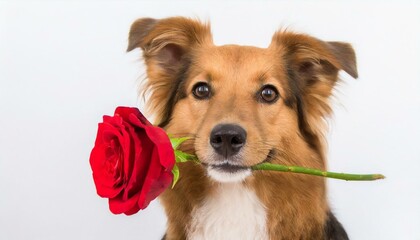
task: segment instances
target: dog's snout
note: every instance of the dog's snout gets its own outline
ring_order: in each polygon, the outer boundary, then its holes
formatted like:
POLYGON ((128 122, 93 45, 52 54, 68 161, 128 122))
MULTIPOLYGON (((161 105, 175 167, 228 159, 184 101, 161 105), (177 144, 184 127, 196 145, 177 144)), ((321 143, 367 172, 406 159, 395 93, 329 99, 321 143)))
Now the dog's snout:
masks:
POLYGON ((210 135, 210 143, 216 152, 226 158, 230 157, 238 153, 241 148, 245 145, 246 139, 246 132, 243 128, 238 125, 232 124, 220 124, 215 126, 212 131, 210 135))

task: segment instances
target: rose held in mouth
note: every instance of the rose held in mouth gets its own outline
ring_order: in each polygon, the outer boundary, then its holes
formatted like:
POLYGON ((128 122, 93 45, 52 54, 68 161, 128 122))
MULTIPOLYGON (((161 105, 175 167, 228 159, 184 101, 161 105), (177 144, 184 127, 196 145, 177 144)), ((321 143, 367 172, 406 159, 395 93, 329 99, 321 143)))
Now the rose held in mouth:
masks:
POLYGON ((123 213, 127 215, 131 215, 148 206, 150 202, 162 193, 172 182, 173 178, 172 169, 174 168, 175 160, 174 151, 167 135, 162 129, 154 126, 143 116, 137 108, 118 107, 115 112, 115 116, 103 116, 103 122, 98 124, 98 131, 96 140, 90 156, 90 162, 93 173, 93 177, 98 195, 105 198, 109 198, 109 207, 112 213, 117 214, 123 213))
MULTIPOLYGON (((237 124, 220 124, 214 127, 210 134, 209 143, 214 153, 212 162, 200 162, 196 156, 181 151, 177 148, 184 142, 190 139, 189 137, 169 138, 164 130, 151 124, 140 112, 137 108, 119 107, 115 111, 114 116, 103 116, 103 122, 99 123, 95 144, 91 152, 90 161, 97 193, 101 197, 108 198, 110 211, 115 214, 121 214, 132 215, 145 208, 157 197, 170 186, 174 186, 180 176, 177 164, 202 164, 207 170, 209 176, 213 179, 220 182, 238 182, 244 180, 256 170, 264 170, 299 173, 340 179, 361 181, 381 179, 385 177, 380 174, 353 174, 329 172, 297 166, 288 166, 268 163, 264 161, 252 166, 243 165, 242 156, 243 149, 247 141, 247 131, 237 124)), ((271 151, 267 157, 272 155, 271 151)))

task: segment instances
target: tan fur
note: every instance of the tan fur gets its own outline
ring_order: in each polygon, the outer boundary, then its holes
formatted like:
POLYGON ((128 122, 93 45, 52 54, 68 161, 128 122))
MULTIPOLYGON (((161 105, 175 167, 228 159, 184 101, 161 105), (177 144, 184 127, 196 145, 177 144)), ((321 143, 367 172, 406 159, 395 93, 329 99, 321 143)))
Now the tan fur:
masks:
MULTIPOLYGON (((325 119, 330 113, 329 97, 338 77, 338 71, 342 69, 357 78, 354 53, 350 45, 336 42, 325 42, 306 35, 280 31, 275 33, 271 45, 267 48, 260 48, 231 45, 213 46, 209 25, 185 18, 178 17, 160 20, 150 19, 140 19, 134 23, 130 32, 128 51, 140 46, 143 50, 143 54, 147 68, 147 89, 152 92, 147 106, 156 115, 157 124, 165 128, 167 132, 176 136, 193 136, 192 140, 183 145, 184 150, 196 154, 203 163, 210 163, 209 135, 214 126, 220 123, 237 123, 247 130, 247 143, 244 150, 243 161, 244 166, 252 166, 265 160, 272 149, 275 153, 269 160, 276 163, 325 169, 324 139, 325 119), (257 101, 258 91, 263 84, 270 84, 276 87, 280 93, 280 99, 273 104, 267 104, 257 101), (207 100, 196 100, 191 93, 196 82, 206 82, 210 84, 215 93, 207 100)), ((325 179, 317 177, 286 173, 256 172, 243 183, 255 190, 267 210, 267 228, 270 239, 323 239, 328 207, 326 199, 325 179)), ((204 167, 190 163, 180 164, 181 177, 174 189, 168 189, 160 198, 168 217, 167 239, 185 239, 191 219, 191 213, 205 197, 211 195, 216 183, 207 176, 204 167)))

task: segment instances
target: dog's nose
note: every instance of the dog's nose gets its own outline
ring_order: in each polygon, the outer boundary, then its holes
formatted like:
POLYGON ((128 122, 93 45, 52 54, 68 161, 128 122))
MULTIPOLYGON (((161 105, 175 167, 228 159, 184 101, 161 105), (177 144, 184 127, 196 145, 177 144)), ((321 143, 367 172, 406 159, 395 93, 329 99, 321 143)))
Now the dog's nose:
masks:
POLYGON ((210 135, 210 143, 216 152, 226 158, 230 157, 238 153, 241 148, 245 145, 246 139, 246 131, 241 127, 237 125, 233 124, 220 124, 215 126, 212 131, 210 135))

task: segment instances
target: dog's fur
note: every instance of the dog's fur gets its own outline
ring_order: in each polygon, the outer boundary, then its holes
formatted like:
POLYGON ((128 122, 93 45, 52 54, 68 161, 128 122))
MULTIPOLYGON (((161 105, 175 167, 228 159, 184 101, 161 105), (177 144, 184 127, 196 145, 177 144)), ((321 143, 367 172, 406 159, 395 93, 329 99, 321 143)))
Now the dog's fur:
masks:
POLYGON ((325 180, 319 177, 297 174, 262 171, 230 177, 211 174, 209 166, 217 161, 209 142, 209 135, 215 125, 222 123, 235 123, 247 131, 247 141, 236 160, 242 166, 249 167, 265 161, 281 164, 326 169, 324 134, 325 128, 325 119, 331 112, 329 98, 338 79, 340 69, 357 79, 355 53, 349 44, 338 42, 325 42, 310 36, 286 31, 279 31, 275 33, 268 48, 232 45, 218 46, 213 45, 209 24, 182 17, 159 19, 143 18, 134 22, 130 30, 128 51, 141 47, 147 68, 147 79, 146 94, 149 98, 148 107, 155 116, 157 124, 174 136, 192 136, 191 140, 182 145, 184 150, 197 155, 203 164, 185 163, 179 165, 181 176, 174 189, 168 189, 160 197, 168 218, 168 227, 164 239, 302 239, 348 239, 346 232, 330 211, 326 198, 325 180), (261 88, 268 84, 277 88, 280 98, 272 103, 262 102, 259 95, 261 88), (211 96, 207 99, 196 99, 191 92, 196 82, 205 82, 211 86, 211 96))

